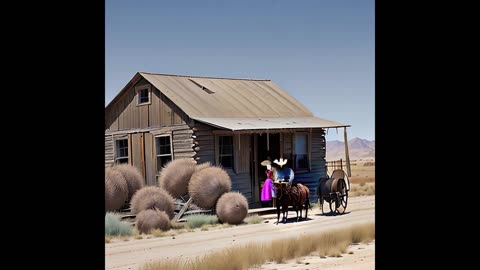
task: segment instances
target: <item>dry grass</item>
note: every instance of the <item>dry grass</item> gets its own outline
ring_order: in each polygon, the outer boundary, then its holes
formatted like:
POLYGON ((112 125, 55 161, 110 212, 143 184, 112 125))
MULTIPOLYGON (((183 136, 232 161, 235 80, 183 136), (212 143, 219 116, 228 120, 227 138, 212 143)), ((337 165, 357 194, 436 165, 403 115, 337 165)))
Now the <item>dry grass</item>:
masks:
POLYGON ((111 237, 109 237, 105 236, 105 243, 110 243, 111 241, 111 237))
POLYGON ((151 234, 155 237, 161 237, 165 236, 166 232, 159 229, 153 229, 155 230, 151 230, 150 233, 151 234))
POLYGON ((178 258, 146 264, 139 269, 148 270, 172 270, 176 269, 191 270, 206 270, 227 269, 242 270, 261 265, 268 261, 274 261, 278 263, 291 259, 308 255, 312 253, 317 253, 320 257, 331 256, 338 257, 347 252, 348 246, 353 243, 372 241, 375 237, 374 224, 361 224, 325 233, 305 235, 294 239, 273 240, 270 244, 256 244, 252 243, 244 246, 230 248, 192 259, 178 258))
POLYGON ((201 231, 208 231, 210 226, 208 225, 204 225, 201 227, 201 231))
POLYGON ((351 184, 351 188, 349 192, 349 196, 351 197, 360 196, 366 196, 375 195, 375 183, 364 183, 360 184, 351 184))
POLYGON ((248 216, 248 217, 244 219, 245 222, 249 224, 258 224, 262 222, 263 220, 259 215, 255 214, 255 215, 248 216))
POLYGON ((365 166, 366 162, 364 163, 360 163, 359 161, 358 166, 356 166, 351 168, 352 170, 352 175, 349 179, 352 184, 356 183, 357 184, 366 183, 370 183, 375 182, 375 165, 371 166, 365 166))
POLYGON ((182 222, 174 222, 172 221, 171 223, 172 229, 178 230, 180 229, 184 229, 186 227, 186 223, 182 222))

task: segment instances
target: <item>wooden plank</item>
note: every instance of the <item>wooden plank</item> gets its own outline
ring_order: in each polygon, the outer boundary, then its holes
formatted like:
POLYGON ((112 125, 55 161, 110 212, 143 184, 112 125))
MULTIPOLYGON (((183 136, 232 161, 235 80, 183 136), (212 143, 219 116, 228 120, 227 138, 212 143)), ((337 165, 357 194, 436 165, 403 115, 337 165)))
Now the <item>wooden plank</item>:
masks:
MULTIPOLYGON (((188 143, 193 144, 194 141, 193 138, 188 138, 190 139, 173 139, 172 142, 173 144, 177 144, 188 143)), ((176 138, 178 137, 173 137, 176 138)))
POLYGON ((172 124, 172 109, 169 105, 167 101, 167 99, 160 91, 160 113, 161 125, 167 126, 171 126, 172 124))
POLYGON ((195 151, 191 148, 177 148, 172 152, 177 153, 186 153, 193 152, 195 151))
POLYGON ((351 177, 351 171, 350 162, 348 146, 347 131, 345 126, 344 129, 344 145, 346 160, 347 173, 348 177, 351 177))
POLYGON ((133 158, 132 143, 133 137, 132 139, 132 134, 128 134, 128 163, 131 165, 133 165, 133 158))
POLYGON ((196 154, 196 153, 192 151, 193 152, 181 152, 177 153, 179 152, 174 153, 174 157, 175 159, 184 158, 190 158, 195 156, 196 154))
POLYGON ((131 135, 132 139, 132 165, 136 167, 139 170, 145 180, 145 178, 144 165, 142 156, 143 150, 141 149, 142 145, 142 134, 140 133, 138 134, 133 134, 131 135))
POLYGON ((185 204, 180 210, 178 214, 174 217, 174 221, 176 222, 181 218, 192 202, 193 200, 191 196, 188 201, 185 204))
POLYGON ((192 134, 194 133, 188 126, 184 125, 185 129, 178 129, 173 132, 175 134, 173 135, 186 134, 192 134))
POLYGON ((184 143, 176 142, 177 143, 173 143, 174 150, 175 149, 191 149, 196 145, 191 142, 188 142, 184 143))
POLYGON ((139 118, 139 128, 145 128, 149 127, 149 109, 150 105, 142 105, 137 107, 139 118))
MULTIPOLYGON (((237 146, 236 149, 238 154, 236 156, 237 159, 235 163, 238 164, 237 167, 237 173, 249 173, 250 171, 250 158, 251 152, 250 135, 244 134, 238 136, 240 136, 240 147, 237 146)), ((203 150, 204 146, 201 146, 202 151, 203 150)))
POLYGON ((153 153, 153 150, 154 138, 152 134, 148 133, 144 133, 145 149, 145 164, 146 176, 146 180, 145 184, 148 185, 156 185, 156 181, 155 177, 156 173, 156 156, 154 151, 153 153))
POLYGON ((191 134, 174 134, 172 139, 175 140, 186 140, 190 139, 194 140, 193 139, 191 134))
POLYGON ((182 124, 183 123, 182 116, 181 117, 182 113, 182 112, 178 106, 174 105, 173 123, 173 124, 178 125, 182 124))
POLYGON ((259 163, 258 156, 258 134, 254 134, 253 136, 254 140, 253 144, 254 158, 253 156, 254 162, 253 161, 254 166, 254 170, 253 189, 254 195, 253 197, 253 201, 256 202, 260 201, 259 194, 259 187, 260 189, 258 174, 259 173, 258 168, 259 163))

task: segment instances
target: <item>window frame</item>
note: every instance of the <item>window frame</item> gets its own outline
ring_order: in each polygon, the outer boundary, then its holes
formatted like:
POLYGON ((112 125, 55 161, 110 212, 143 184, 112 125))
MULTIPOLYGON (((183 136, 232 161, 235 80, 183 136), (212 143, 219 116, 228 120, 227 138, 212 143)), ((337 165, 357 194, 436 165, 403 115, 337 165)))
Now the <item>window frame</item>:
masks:
POLYGON ((235 164, 236 166, 235 157, 235 134, 219 134, 215 136, 216 162, 217 165, 221 165, 222 167, 226 169, 230 169, 235 173, 236 173, 236 169, 235 164), (231 137, 232 139, 232 151, 231 155, 232 159, 232 163, 231 167, 225 167, 220 163, 221 159, 221 157, 226 156, 230 156, 228 155, 220 155, 220 137, 231 137))
POLYGON ((162 134, 160 135, 156 135, 154 136, 155 150, 155 163, 156 171, 157 175, 159 173, 159 169, 162 169, 158 167, 158 158, 164 156, 170 156, 172 161, 174 158, 173 151, 172 134, 162 134), (170 154, 157 154, 159 150, 159 144, 157 144, 157 138, 161 138, 159 137, 169 137, 170 145, 170 154))
POLYGON ((149 84, 145 85, 137 86, 135 87, 136 101, 136 106, 142 106, 151 104, 151 85, 149 84), (147 90, 148 92, 148 100, 149 101, 140 103, 140 94, 142 90, 147 90))
POLYGON ((311 133, 309 132, 295 132, 293 137, 292 135, 292 166, 295 172, 304 173, 312 172, 311 171, 311 133), (307 167, 305 168, 297 168, 297 160, 296 162, 297 154, 297 149, 296 140, 298 135, 304 135, 306 136, 306 140, 307 152, 301 154, 306 154, 307 156, 307 167))
POLYGON ((129 153, 129 142, 128 138, 117 138, 119 139, 115 139, 115 147, 114 160, 114 164, 123 164, 125 163, 120 163, 119 160, 125 159, 127 160, 126 164, 129 164, 130 160, 129 153), (120 148, 125 148, 127 149, 126 154, 126 156, 119 157, 118 155, 121 153, 120 148), (126 141, 126 147, 119 147, 119 142, 122 141, 126 141))

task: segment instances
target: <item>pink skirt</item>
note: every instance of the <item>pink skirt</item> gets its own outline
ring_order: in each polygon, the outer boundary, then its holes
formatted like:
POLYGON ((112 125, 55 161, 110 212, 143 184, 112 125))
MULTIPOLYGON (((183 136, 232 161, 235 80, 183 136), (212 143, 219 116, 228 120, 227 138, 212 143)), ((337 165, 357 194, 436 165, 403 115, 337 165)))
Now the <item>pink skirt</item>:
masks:
POLYGON ((264 201, 270 201, 272 198, 272 179, 267 179, 264 184, 262 189, 261 196, 261 200, 264 201))

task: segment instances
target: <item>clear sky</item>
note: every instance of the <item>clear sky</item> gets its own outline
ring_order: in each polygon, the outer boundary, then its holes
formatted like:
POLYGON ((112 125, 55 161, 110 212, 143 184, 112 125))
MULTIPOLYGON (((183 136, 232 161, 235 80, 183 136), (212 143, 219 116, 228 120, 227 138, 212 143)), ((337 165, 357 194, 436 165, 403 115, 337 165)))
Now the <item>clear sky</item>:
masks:
MULTIPOLYGON (((352 125, 348 130, 349 139, 358 137, 371 140, 375 138, 374 127, 375 14, 373 0, 356 0, 276 1, 272 0, 252 1, 186 1, 106 0, 106 65, 105 106, 121 90, 137 71, 185 75, 270 79, 285 90, 312 111, 315 116, 352 125)), ((343 130, 330 129, 326 140, 343 140, 343 130)))

